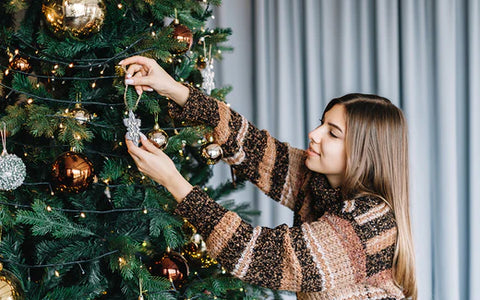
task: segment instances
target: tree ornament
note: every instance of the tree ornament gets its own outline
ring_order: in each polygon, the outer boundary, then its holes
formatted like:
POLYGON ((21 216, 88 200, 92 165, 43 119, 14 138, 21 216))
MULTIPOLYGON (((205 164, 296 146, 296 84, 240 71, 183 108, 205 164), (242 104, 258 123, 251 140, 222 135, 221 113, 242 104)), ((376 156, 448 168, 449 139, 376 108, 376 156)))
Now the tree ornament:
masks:
POLYGON ((146 136, 156 147, 162 150, 163 150, 167 147, 168 141, 168 135, 165 131, 160 128, 158 124, 155 124, 153 129, 148 132, 146 136))
POLYGON ((70 115, 75 119, 76 119, 79 124, 82 125, 88 122, 92 119, 92 117, 88 111, 82 107, 80 103, 76 103, 75 108, 71 111, 70 115))
POLYGON ((133 112, 136 108, 137 107, 141 97, 141 93, 138 97, 133 107, 129 107, 129 105, 127 99, 127 95, 128 85, 125 86, 124 97, 124 101, 125 105, 128 110, 128 118, 123 119, 124 124, 127 128, 126 138, 130 140, 137 146, 139 145, 140 137, 140 133, 141 119, 139 119, 135 118, 135 116, 133 112))
POLYGON ((15 70, 24 72, 28 72, 31 70, 31 66, 28 60, 25 58, 18 56, 16 56, 12 58, 9 65, 10 68, 15 70))
POLYGON ((25 178, 26 174, 26 167, 21 158, 13 154, 8 154, 6 147, 6 126, 4 122, 3 130, 0 131, 2 142, 3 149, 0 155, 0 190, 8 191, 13 190, 19 187, 23 182, 25 178))
POLYGON ((202 87, 208 95, 210 95, 212 90, 215 88, 214 77, 215 76, 213 62, 213 58, 211 55, 211 46, 210 44, 208 56, 207 55, 205 47, 205 42, 204 44, 204 49, 206 60, 206 65, 204 69, 201 72, 203 79, 202 87))
POLYGON ((178 22, 177 18, 174 23, 173 28, 172 37, 176 40, 182 44, 182 45, 173 50, 174 54, 183 54, 187 52, 191 47, 193 43, 193 34, 191 30, 186 26, 178 23, 178 22))
POLYGON ((55 161, 52 166, 52 180, 56 189, 60 191, 78 193, 87 189, 92 182, 94 177, 94 169, 92 164, 85 155, 71 151, 69 151, 60 155, 55 161))
POLYGON ((171 251, 167 247, 167 252, 162 256, 155 255, 150 263, 147 268, 150 273, 154 276, 161 276, 168 279, 173 282, 176 287, 180 287, 183 281, 186 280, 189 274, 189 267, 186 259, 180 254, 176 252, 171 251))
POLYGON ((3 269, 3 266, 0 262, 0 300, 21 300, 25 299, 23 292, 21 288, 21 284, 17 277, 13 274, 7 270, 3 269))
POLYGON ((211 165, 218 163, 222 158, 223 154, 223 150, 222 150, 221 146, 215 143, 210 143, 203 145, 201 148, 201 156, 204 160, 206 164, 211 165))
POLYGON ((57 37, 63 37, 67 33, 73 37, 79 39, 84 39, 99 31, 103 24, 105 17, 105 6, 102 0, 44 0, 42 7, 42 11, 44 15, 45 19, 51 30, 57 37))
POLYGON ((207 250, 206 244, 201 235, 197 233, 196 233, 191 236, 190 240, 184 247, 185 252, 193 258, 198 259, 205 255, 207 250))

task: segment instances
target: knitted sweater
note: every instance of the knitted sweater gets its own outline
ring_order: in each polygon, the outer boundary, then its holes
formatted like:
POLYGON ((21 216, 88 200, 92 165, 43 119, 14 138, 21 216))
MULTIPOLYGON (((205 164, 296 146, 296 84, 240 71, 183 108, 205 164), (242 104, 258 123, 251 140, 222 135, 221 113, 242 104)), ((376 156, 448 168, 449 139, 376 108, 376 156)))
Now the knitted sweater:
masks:
POLYGON ((210 125, 214 130, 215 142, 221 145, 224 152, 224 160, 234 167, 237 175, 246 177, 270 197, 294 211, 294 226, 281 225, 275 228, 254 227, 243 221, 236 213, 226 210, 196 186, 177 207, 177 212, 189 220, 204 238, 210 255, 215 258, 233 275, 245 281, 272 289, 296 291, 298 299, 337 299, 352 300, 375 299, 404 299, 402 292, 394 283, 392 275, 392 265, 397 231, 395 219, 389 206, 379 199, 370 197, 342 200, 340 190, 331 188, 324 175, 310 171, 304 165, 306 155, 304 150, 296 149, 271 137, 267 131, 258 130, 242 116, 229 108, 226 104, 203 94, 198 90, 189 86, 190 96, 183 108, 172 102, 169 107, 172 118, 210 125))

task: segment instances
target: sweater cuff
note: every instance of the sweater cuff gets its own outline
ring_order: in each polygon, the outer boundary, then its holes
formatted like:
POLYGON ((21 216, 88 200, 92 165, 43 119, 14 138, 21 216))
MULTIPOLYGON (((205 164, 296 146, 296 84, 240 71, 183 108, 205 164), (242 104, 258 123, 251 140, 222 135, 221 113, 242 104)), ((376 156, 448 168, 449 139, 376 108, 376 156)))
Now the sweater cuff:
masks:
POLYGON ((195 186, 185 198, 177 206, 176 213, 187 219, 197 230, 202 236, 206 240, 213 230, 214 228, 228 211, 216 202, 197 186, 195 186))
POLYGON ((218 124, 220 119, 217 100, 206 95, 201 91, 187 84, 183 84, 189 89, 189 96, 183 107, 180 106, 173 101, 169 101, 168 106, 171 118, 182 121, 187 121, 195 123, 198 123, 214 127, 218 124))

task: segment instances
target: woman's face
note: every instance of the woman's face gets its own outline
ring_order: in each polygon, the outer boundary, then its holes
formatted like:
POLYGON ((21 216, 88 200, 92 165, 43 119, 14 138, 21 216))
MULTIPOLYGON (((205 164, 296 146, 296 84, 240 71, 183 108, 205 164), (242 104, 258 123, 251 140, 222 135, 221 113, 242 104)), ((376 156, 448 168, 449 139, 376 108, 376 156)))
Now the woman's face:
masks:
POLYGON ((346 128, 345 109, 344 105, 336 104, 330 110, 326 112, 321 125, 309 133, 310 144, 307 152, 308 156, 305 163, 308 169, 315 172, 325 174, 329 182, 332 187, 337 187, 343 182, 346 165, 345 138, 346 128))

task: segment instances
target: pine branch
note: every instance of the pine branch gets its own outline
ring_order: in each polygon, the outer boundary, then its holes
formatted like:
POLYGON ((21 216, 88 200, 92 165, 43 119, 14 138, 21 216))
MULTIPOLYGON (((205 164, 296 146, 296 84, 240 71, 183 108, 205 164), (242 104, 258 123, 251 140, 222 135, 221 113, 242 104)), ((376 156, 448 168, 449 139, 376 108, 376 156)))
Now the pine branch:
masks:
POLYGON ((60 212, 53 210, 49 212, 46 204, 39 200, 36 200, 32 206, 33 211, 29 211, 23 210, 18 212, 16 222, 20 224, 32 225, 32 234, 39 236, 50 234, 57 238, 69 238, 75 236, 95 236, 95 233, 70 221, 65 215, 60 212))

